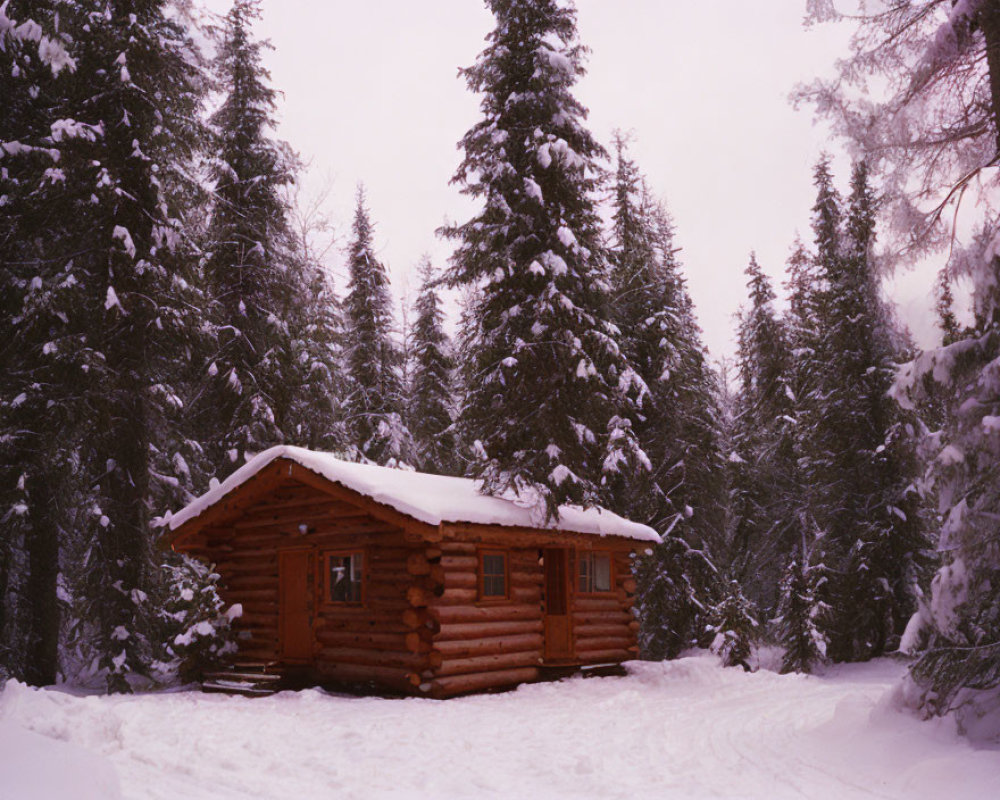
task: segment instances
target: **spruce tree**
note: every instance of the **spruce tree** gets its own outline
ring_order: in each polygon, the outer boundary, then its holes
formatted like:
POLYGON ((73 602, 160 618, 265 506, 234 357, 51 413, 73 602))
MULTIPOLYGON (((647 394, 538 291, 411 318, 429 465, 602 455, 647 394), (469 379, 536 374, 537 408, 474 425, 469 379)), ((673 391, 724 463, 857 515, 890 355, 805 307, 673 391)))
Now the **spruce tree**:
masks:
POLYGON ((61 10, 69 23, 73 13, 53 2, 5 4, 0 11, 0 93, 4 98, 4 111, 0 118, 0 175, 3 185, 0 220, 0 525, 5 533, 0 538, 0 670, 40 686, 55 682, 59 669, 60 604, 57 595, 61 544, 72 529, 70 510, 82 489, 74 477, 75 431, 70 423, 80 412, 75 382, 81 366, 78 331, 66 313, 81 304, 83 292, 65 258, 52 257, 66 239, 73 220, 63 216, 69 206, 66 173, 59 163, 71 139, 90 130, 60 119, 72 95, 75 66, 68 26, 59 24, 61 10))
POLYGON ((205 393, 202 420, 204 435, 216 470, 225 474, 253 454, 284 440, 295 382, 290 358, 293 351, 290 313, 296 296, 296 275, 288 268, 286 206, 280 189, 292 180, 292 165, 284 147, 268 135, 274 126, 275 94, 261 61, 267 41, 253 41, 251 27, 260 14, 258 0, 237 0, 222 22, 214 68, 226 96, 211 119, 217 151, 210 163, 214 186, 210 225, 207 233, 205 271, 211 298, 217 349, 208 366, 209 387, 205 393))
POLYGON ((797 485, 794 446, 794 395, 792 391, 792 360, 786 327, 772 305, 776 294, 752 253, 746 270, 750 305, 741 314, 738 336, 738 361, 740 385, 734 422, 733 462, 736 517, 730 571, 739 577, 750 597, 766 612, 774 611, 779 574, 776 566, 786 560, 796 535, 797 485))
POLYGON ((631 430, 650 463, 649 471, 630 470, 609 483, 609 504, 622 514, 646 522, 664 533, 666 541, 641 560, 639 575, 643 655, 672 655, 697 638, 714 569, 704 548, 716 547, 724 521, 718 511, 723 494, 718 443, 718 413, 713 376, 708 366, 674 247, 673 227, 663 207, 651 197, 634 162, 627 156, 624 138, 616 137, 617 164, 613 198, 610 252, 613 321, 618 329, 621 350, 646 389, 628 413, 631 430))
POLYGON ((348 257, 349 282, 345 305, 345 354, 349 375, 345 407, 350 441, 360 459, 380 464, 403 462, 409 449, 409 435, 403 423, 403 389, 401 380, 402 354, 393 337, 393 319, 388 275, 385 267, 375 255, 373 241, 374 228, 366 202, 363 188, 359 186, 348 257))
POLYGON ((810 564, 808 554, 797 550, 792 553, 780 582, 778 612, 774 622, 777 638, 784 651, 781 668, 782 673, 796 672, 809 673, 819 663, 825 660, 828 644, 823 631, 825 627, 823 617, 829 608, 818 598, 826 579, 822 569, 810 564))
POLYGON ((596 161, 604 152, 583 124, 586 112, 570 91, 582 72, 583 49, 577 41, 575 11, 556 0, 489 0, 497 23, 475 65, 462 71, 470 90, 481 94, 482 119, 460 141, 465 157, 453 180, 483 205, 471 220, 444 231, 458 243, 448 278, 453 285, 474 288, 475 339, 471 342, 468 392, 460 423, 478 456, 471 468, 487 493, 531 492, 550 519, 561 503, 596 504, 602 499, 601 481, 640 461, 620 395, 639 383, 620 355, 610 317, 606 265, 593 193, 599 180, 596 161))
POLYGON ((738 582, 730 579, 721 601, 709 611, 709 626, 713 637, 710 647, 713 653, 717 654, 725 667, 740 666, 746 671, 751 671, 748 661, 752 652, 752 646, 757 636, 758 623, 755 617, 751 604, 744 596, 738 582))
POLYGON ((454 360, 450 341, 443 328, 444 316, 438 292, 437 280, 429 258, 425 258, 420 268, 421 286, 414 308, 416 317, 412 334, 412 351, 407 410, 408 428, 413 436, 414 464, 421 471, 439 474, 460 474, 456 436, 454 430, 455 397, 454 360))
POLYGON ((827 617, 831 659, 862 660, 882 653, 902 630, 914 606, 913 586, 925 564, 926 543, 920 505, 912 487, 915 465, 912 438, 914 420, 901 416, 887 395, 895 369, 891 320, 879 294, 872 264, 876 205, 864 161, 855 166, 846 218, 825 161, 815 170, 818 195, 814 213, 816 284, 808 301, 801 304, 813 314, 803 340, 797 344, 799 374, 812 376, 800 390, 798 409, 800 462, 810 514, 823 535, 823 559, 832 571, 823 599, 832 607, 827 617))

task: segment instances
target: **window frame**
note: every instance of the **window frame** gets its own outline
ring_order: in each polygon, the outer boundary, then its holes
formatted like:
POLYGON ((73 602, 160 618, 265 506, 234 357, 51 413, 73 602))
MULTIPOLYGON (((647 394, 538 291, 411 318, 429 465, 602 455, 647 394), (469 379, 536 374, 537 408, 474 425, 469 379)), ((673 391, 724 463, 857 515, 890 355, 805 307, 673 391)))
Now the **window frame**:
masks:
POLYGON ((509 602, 511 596, 510 575, 510 550, 495 548, 483 548, 478 551, 477 584, 477 603, 492 603, 509 602), (486 556, 498 556, 503 558, 504 570, 503 574, 504 584, 504 595, 486 595, 485 590, 485 560, 486 556))
POLYGON ((615 593, 617 585, 613 552, 604 550, 584 550, 576 552, 576 563, 574 589, 578 596, 585 596, 606 597, 615 593), (599 557, 608 558, 608 566, 609 586, 608 590, 599 590, 594 588, 594 562, 599 557), (585 591, 580 589, 580 582, 583 577, 581 573, 582 566, 585 562, 589 563, 589 589, 585 591))
POLYGON ((349 549, 323 550, 320 555, 320 562, 323 578, 323 585, 322 604, 327 607, 340 608, 350 608, 363 607, 366 603, 366 596, 368 580, 368 568, 369 560, 367 551, 363 548, 349 549), (331 574, 329 562, 331 558, 352 558, 352 573, 353 571, 353 559, 359 555, 361 559, 361 566, 359 578, 360 590, 358 600, 332 600, 331 595, 331 574))

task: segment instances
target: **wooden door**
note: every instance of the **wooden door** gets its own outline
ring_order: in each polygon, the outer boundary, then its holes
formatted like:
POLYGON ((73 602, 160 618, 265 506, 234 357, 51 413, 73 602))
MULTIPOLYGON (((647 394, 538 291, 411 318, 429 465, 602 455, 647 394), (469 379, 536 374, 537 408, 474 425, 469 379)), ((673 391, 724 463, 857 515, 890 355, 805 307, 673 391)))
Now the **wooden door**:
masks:
POLYGON ((313 633, 312 629, 313 611, 314 559, 312 551, 305 549, 279 551, 279 638, 281 658, 286 661, 308 661, 313 659, 313 633))
POLYGON ((544 648, 544 659, 549 660, 569 659, 573 657, 571 622, 569 610, 569 567, 568 550, 563 548, 549 548, 544 550, 543 556, 545 585, 544 648))

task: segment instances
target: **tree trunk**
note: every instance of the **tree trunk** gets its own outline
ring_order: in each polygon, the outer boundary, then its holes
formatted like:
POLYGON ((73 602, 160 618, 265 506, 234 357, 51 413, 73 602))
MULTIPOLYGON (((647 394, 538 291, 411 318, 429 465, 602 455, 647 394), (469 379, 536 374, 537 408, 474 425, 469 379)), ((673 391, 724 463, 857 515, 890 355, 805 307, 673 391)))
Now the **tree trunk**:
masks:
POLYGON ((1000 157, 1000 0, 987 0, 979 14, 978 19, 979 24, 984 33, 988 68, 990 82, 991 110, 996 148, 995 156, 1000 157))
POLYGON ((51 685, 56 682, 58 667, 59 615, 57 588, 59 569, 59 534, 51 487, 45 476, 35 477, 30 482, 28 490, 31 501, 30 519, 26 542, 28 561, 28 573, 25 590, 29 615, 29 626, 24 677, 27 683, 39 686, 51 685))

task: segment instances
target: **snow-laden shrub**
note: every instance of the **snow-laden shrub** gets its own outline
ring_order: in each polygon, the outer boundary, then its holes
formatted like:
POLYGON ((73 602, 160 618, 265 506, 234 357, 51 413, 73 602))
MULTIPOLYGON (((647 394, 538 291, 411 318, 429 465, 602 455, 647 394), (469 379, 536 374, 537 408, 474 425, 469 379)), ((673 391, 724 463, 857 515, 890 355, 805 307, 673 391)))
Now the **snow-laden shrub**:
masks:
POLYGON ((174 555, 163 568, 167 576, 163 582, 163 596, 159 602, 157 638, 162 649, 159 661, 152 666, 157 677, 164 682, 187 682, 199 679, 204 670, 218 664, 225 655, 236 650, 232 637, 231 621, 242 614, 242 609, 239 603, 227 609, 218 592, 219 576, 203 563, 184 555, 174 555))
POLYGON ((724 599, 712 609, 710 615, 710 629, 714 635, 710 648, 712 652, 719 656, 724 666, 742 666, 745 670, 750 671, 748 661, 759 626, 750 603, 743 594, 737 581, 731 581, 724 599))

